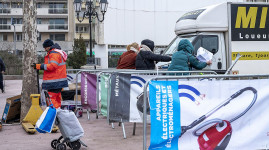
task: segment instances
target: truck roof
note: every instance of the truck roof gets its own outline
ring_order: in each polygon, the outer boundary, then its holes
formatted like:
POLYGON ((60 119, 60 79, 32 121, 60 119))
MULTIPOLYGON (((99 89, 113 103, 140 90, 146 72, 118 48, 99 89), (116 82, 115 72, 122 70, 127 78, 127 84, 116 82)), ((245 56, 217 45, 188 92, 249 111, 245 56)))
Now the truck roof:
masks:
POLYGON ((227 2, 223 3, 209 6, 192 11, 186 13, 177 20, 175 28, 175 33, 178 35, 188 33, 198 32, 205 31, 227 31, 228 29, 228 19, 227 6, 227 2))

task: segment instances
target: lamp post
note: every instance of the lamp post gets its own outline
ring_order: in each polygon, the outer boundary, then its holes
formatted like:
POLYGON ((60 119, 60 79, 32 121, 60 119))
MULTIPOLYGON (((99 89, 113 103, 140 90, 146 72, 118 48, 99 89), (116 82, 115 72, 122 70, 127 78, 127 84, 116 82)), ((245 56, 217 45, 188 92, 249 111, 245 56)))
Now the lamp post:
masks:
POLYGON ((89 25, 90 33, 90 64, 94 63, 93 62, 92 53, 92 19, 96 17, 99 22, 102 22, 104 20, 104 16, 107 10, 107 6, 108 4, 107 0, 100 0, 100 6, 102 15, 102 19, 101 20, 98 16, 98 14, 93 4, 93 1, 91 0, 87 0, 86 3, 86 10, 83 14, 82 20, 80 20, 79 15, 81 11, 81 5, 82 1, 80 0, 74 0, 74 5, 75 11, 77 14, 77 19, 80 23, 81 22, 85 19, 83 18, 89 18, 89 22, 90 26, 89 25))
POLYGON ((11 25, 13 25, 14 29, 13 42, 14 40, 14 53, 16 53, 16 31, 15 22, 15 18, 11 17, 11 25))

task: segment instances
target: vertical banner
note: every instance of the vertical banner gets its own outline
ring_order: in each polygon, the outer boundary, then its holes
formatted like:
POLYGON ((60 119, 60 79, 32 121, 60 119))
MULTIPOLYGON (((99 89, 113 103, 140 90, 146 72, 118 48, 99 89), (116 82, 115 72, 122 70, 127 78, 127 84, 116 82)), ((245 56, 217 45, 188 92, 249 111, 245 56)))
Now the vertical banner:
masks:
MULTIPOLYGON (((131 74, 131 78, 130 85, 131 83, 130 96, 130 122, 142 122, 143 118, 143 92, 144 86, 147 80, 155 76, 151 75, 137 75, 133 74, 132 76, 131 74)), ((147 112, 148 115, 147 116, 148 121, 150 121, 150 117, 149 113, 151 112, 147 112)))
POLYGON ((178 81, 152 81, 149 85, 150 106, 151 122, 151 141, 150 145, 149 150, 178 150, 178 139, 181 134, 180 113, 180 105, 178 93, 178 81))
POLYGON ((84 108, 88 109, 89 108, 92 110, 97 110, 96 99, 96 88, 97 76, 95 74, 85 73, 87 72, 82 72, 81 75, 81 103, 83 107, 84 108))
POLYGON ((116 73, 111 75, 111 93, 110 100, 109 113, 109 117, 110 121, 115 122, 127 122, 129 121, 130 111, 130 80, 131 76, 130 74, 126 74, 116 73))
POLYGON ((101 75, 101 84, 100 82, 101 86, 100 85, 101 89, 100 92, 101 90, 101 113, 103 116, 107 116, 107 104, 108 100, 107 102, 108 94, 108 82, 107 84, 109 76, 107 75, 101 75))

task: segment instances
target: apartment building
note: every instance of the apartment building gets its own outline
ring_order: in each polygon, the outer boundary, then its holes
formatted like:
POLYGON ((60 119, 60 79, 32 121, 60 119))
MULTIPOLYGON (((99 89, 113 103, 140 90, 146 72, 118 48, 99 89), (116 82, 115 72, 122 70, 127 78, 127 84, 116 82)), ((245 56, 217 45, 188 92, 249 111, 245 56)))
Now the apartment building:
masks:
MULTIPOLYGON (((43 41, 49 38, 60 45, 62 48, 70 53, 72 50, 73 41, 75 37, 75 25, 74 21, 75 17, 74 15, 73 0, 36 0, 37 12, 37 25, 38 35, 37 52, 44 52, 42 45, 43 41)), ((2 0, 0 3, 0 50, 17 50, 17 52, 21 52, 23 48, 22 40, 23 36, 22 26, 23 26, 23 0, 2 0), (13 18, 14 25, 12 25, 12 20, 13 18)))

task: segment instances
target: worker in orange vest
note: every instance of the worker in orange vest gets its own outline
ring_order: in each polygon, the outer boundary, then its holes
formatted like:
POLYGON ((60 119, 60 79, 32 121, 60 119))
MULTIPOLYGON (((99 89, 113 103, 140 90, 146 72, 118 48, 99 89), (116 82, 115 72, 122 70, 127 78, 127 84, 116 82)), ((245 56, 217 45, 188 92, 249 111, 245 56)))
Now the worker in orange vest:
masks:
POLYGON ((60 46, 56 43, 54 44, 52 40, 48 39, 44 41, 43 46, 43 47, 47 53, 47 54, 44 58, 44 64, 33 64, 34 69, 43 70, 44 70, 43 78, 42 89, 47 90, 51 100, 55 108, 57 108, 61 107, 61 94, 62 88, 67 87, 68 87, 67 75, 66 70, 66 64, 67 54, 63 51, 62 51, 60 46))

